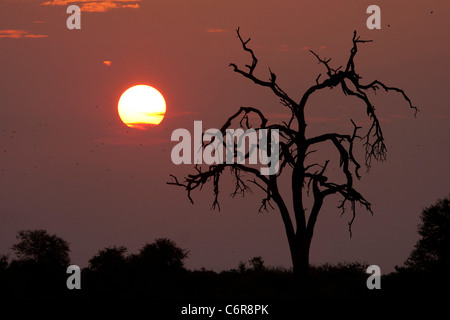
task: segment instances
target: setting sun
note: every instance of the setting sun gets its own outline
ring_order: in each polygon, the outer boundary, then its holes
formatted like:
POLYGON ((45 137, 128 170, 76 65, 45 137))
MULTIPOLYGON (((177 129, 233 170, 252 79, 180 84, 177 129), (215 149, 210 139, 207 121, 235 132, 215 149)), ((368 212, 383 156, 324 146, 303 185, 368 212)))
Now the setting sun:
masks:
POLYGON ((145 85, 136 85, 126 90, 119 99, 118 106, 118 112, 121 119, 126 125, 132 128, 142 129, 146 129, 150 126, 158 125, 163 119, 166 111, 166 104, 164 98, 160 92, 151 86, 145 85))

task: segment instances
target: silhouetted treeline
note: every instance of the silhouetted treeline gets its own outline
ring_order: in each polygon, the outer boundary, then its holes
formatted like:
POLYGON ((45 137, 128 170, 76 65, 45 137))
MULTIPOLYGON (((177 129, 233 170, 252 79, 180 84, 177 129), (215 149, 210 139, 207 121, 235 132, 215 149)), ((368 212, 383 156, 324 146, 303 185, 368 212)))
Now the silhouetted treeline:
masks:
POLYGON ((372 299, 376 298, 397 300, 401 299, 444 298, 450 284, 450 199, 446 198, 423 210, 419 227, 420 238, 403 266, 396 267, 396 271, 381 277, 381 289, 368 289, 366 282, 370 275, 366 273, 368 265, 364 263, 345 263, 334 265, 327 264, 310 267, 310 275, 307 291, 295 287, 294 275, 291 270, 279 267, 267 267, 261 256, 254 257, 246 262, 239 262, 236 268, 218 273, 210 270, 187 270, 184 263, 190 253, 168 238, 157 239, 152 243, 147 243, 136 253, 128 253, 127 248, 119 245, 102 249, 89 260, 89 265, 81 270, 81 290, 69 290, 65 283, 71 275, 65 272, 69 264, 69 244, 58 236, 49 234, 44 230, 24 230, 17 233, 17 242, 11 248, 14 256, 0 255, 0 293, 3 299, 43 299, 47 300, 72 298, 91 300, 107 298, 122 299, 149 298, 155 300, 177 300, 192 301, 200 299, 214 300, 229 299, 249 301, 266 300, 287 300, 303 298, 300 294, 306 294, 306 298, 341 299, 372 299))
MULTIPOLYGON (((267 267, 261 257, 254 257, 246 263, 240 262, 235 269, 219 272, 204 269, 198 270, 187 270, 183 265, 188 253, 169 239, 157 239, 154 243, 145 245, 138 253, 128 255, 126 247, 112 247, 103 249, 90 259, 88 267, 81 270, 81 290, 69 290, 66 286, 66 280, 71 275, 66 273, 66 266, 28 260, 12 260, 9 264, 5 256, 0 259, 0 289, 3 297, 15 299, 81 299, 92 300, 109 298, 118 299, 137 299, 142 298, 156 300, 186 300, 184 301, 230 299, 243 301, 292 300, 300 298, 298 289, 294 285, 294 275, 290 269, 267 267)), ((430 297, 438 289, 445 286, 443 278, 433 273, 407 269, 402 269, 381 277, 381 290, 369 290, 365 284, 370 275, 365 272, 369 265, 362 263, 342 263, 344 264, 311 266, 309 288, 307 298, 340 299, 366 299, 381 298, 394 299, 425 296, 430 297)))

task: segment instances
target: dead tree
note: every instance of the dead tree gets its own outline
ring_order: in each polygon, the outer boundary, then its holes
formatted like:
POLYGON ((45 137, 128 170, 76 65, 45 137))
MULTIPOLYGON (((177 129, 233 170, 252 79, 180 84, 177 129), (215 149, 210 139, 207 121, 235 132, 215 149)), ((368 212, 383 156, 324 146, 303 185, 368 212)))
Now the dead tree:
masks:
POLYGON ((223 134, 232 124, 233 120, 239 121, 239 126, 245 129, 252 128, 256 130, 267 129, 278 129, 280 134, 279 151, 280 166, 277 174, 265 176, 251 166, 236 163, 230 164, 225 163, 209 165, 205 171, 195 165, 196 173, 187 175, 181 183, 173 174, 171 184, 185 188, 189 199, 193 202, 191 192, 212 180, 214 191, 213 209, 218 206, 219 184, 220 178, 225 169, 230 169, 234 179, 234 189, 233 196, 246 193, 252 184, 263 190, 265 195, 262 201, 260 210, 265 210, 275 202, 280 213, 285 229, 289 245, 294 272, 301 281, 306 281, 309 265, 309 256, 310 246, 316 221, 325 199, 331 195, 338 194, 343 198, 338 208, 344 212, 348 204, 351 209, 351 216, 348 224, 351 237, 351 227, 356 215, 356 204, 360 204, 372 214, 371 203, 354 188, 355 177, 360 180, 359 170, 361 166, 354 154, 355 141, 360 141, 365 154, 365 166, 369 168, 372 160, 384 161, 386 157, 386 147, 379 119, 367 92, 383 89, 387 92, 393 91, 401 94, 416 115, 417 109, 402 89, 388 86, 377 80, 364 84, 355 69, 355 58, 359 45, 372 40, 362 40, 354 31, 350 53, 347 64, 334 69, 330 64, 330 59, 325 59, 311 51, 326 71, 324 77, 320 74, 315 80, 315 84, 308 88, 298 101, 292 98, 276 83, 276 76, 269 67, 268 80, 264 80, 254 75, 258 60, 253 50, 248 45, 251 39, 243 40, 238 27, 237 36, 243 48, 251 57, 251 63, 242 68, 233 63, 229 63, 234 71, 258 85, 269 89, 280 99, 282 106, 290 111, 290 120, 271 125, 261 111, 253 107, 242 107, 226 121, 220 130, 223 134), (363 134, 359 134, 362 128, 350 119, 354 129, 349 133, 329 133, 307 138, 305 133, 307 124, 305 118, 305 108, 311 95, 327 88, 331 89, 340 88, 344 95, 357 97, 366 109, 370 124, 363 134), (328 159, 321 163, 308 164, 306 158, 325 142, 331 143, 336 153, 345 182, 341 183, 331 182, 327 175, 328 159), (285 172, 291 175, 290 184, 292 195, 292 215, 279 189, 279 179, 285 172), (312 197, 312 207, 306 208, 305 196, 312 197), (249 124, 249 115, 256 116, 258 125, 249 124))

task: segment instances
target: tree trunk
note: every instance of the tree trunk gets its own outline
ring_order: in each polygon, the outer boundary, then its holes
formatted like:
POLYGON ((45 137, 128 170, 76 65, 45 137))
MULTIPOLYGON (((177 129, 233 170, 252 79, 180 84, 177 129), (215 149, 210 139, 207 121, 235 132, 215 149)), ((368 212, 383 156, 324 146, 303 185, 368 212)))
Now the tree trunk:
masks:
POLYGON ((291 257, 292 258, 294 277, 295 285, 301 295, 306 295, 309 289, 309 283, 308 279, 309 269, 309 253, 311 241, 311 237, 305 232, 302 234, 297 234, 296 236, 290 245, 291 257))

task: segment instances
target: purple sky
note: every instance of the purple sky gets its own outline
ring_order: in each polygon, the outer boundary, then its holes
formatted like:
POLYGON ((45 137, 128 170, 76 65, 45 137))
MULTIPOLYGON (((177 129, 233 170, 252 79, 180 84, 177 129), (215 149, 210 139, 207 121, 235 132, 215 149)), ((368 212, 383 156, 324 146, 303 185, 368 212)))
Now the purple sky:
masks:
MULTIPOLYGON (((442 1, 313 1, 94 1, 0 0, 0 253, 9 253, 18 230, 43 228, 70 242, 72 263, 87 267, 87 260, 105 246, 124 245, 132 252, 159 237, 168 237, 191 251, 186 267, 220 270, 236 267, 239 261, 261 255, 268 265, 291 267, 284 227, 278 212, 258 213, 262 193, 255 188, 252 195, 232 200, 227 195, 232 192, 231 177, 225 178, 221 196, 221 211, 209 211, 213 200, 211 186, 193 194, 195 205, 190 204, 183 190, 166 184, 171 172, 180 177, 192 171, 192 166, 172 164, 170 134, 177 128, 193 129, 193 120, 202 120, 204 128, 217 128, 242 105, 260 107, 271 121, 280 121, 287 112, 273 95, 232 71, 228 64, 234 62, 241 66, 249 61, 233 31, 239 26, 260 60, 257 75, 267 79, 269 65, 276 74, 279 85, 296 101, 324 70, 310 53, 310 49, 331 60, 333 67, 345 64, 350 50, 353 30, 373 42, 361 46, 356 59, 356 69, 366 82, 376 79, 403 89, 420 109, 417 119, 399 94, 379 92, 373 99, 383 128, 388 150, 387 162, 374 164, 370 172, 364 172, 357 187, 373 205, 374 216, 358 207, 351 240, 347 228, 349 214, 340 217, 339 198, 330 198, 319 215, 311 250, 311 263, 362 261, 379 265, 385 274, 404 262, 418 238, 417 227, 421 210, 450 193, 450 122, 448 78, 449 58, 450 3, 442 1), (124 90, 135 84, 148 84, 158 89, 166 99, 168 113, 160 125, 146 131, 127 128, 117 115, 117 102, 124 90), (81 30, 68 30, 66 9, 69 4, 83 5, 81 30), (382 30, 368 30, 366 9, 371 3, 381 6, 382 30)), ((307 108, 309 136, 326 131, 349 133, 350 116, 361 124, 367 124, 363 105, 350 97, 343 97, 341 89, 313 95, 307 108)))

